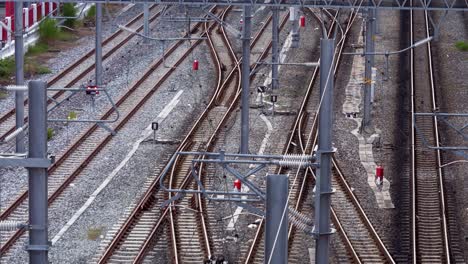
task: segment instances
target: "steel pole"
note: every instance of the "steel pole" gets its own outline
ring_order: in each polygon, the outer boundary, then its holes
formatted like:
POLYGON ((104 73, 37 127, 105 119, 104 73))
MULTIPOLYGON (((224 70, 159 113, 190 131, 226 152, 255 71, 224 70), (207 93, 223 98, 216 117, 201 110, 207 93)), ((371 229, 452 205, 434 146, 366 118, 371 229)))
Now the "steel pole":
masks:
POLYGON ((288 260, 288 209, 284 210, 287 206, 288 190, 288 177, 285 175, 267 175, 266 215, 265 248, 265 253, 264 264, 285 264, 288 260), (284 218, 283 213, 285 213, 284 218))
POLYGON ((102 3, 96 3, 96 28, 95 49, 96 55, 95 62, 95 72, 96 84, 98 87, 102 85, 103 84, 102 79, 102 46, 102 3))
POLYGON ((271 84, 272 90, 278 89, 279 87, 278 71, 279 65, 278 66, 279 60, 279 51, 278 47, 279 39, 279 9, 280 8, 272 7, 272 82, 271 84))
POLYGON ((250 71, 250 49, 251 27, 251 6, 244 6, 244 12, 243 10, 244 18, 243 36, 242 43, 243 52, 242 57, 242 78, 241 111, 241 140, 240 153, 245 154, 249 154, 249 105, 250 71))
MULTIPOLYGON (((15 17, 14 21, 15 29, 15 68, 16 85, 24 85, 24 54, 23 31, 23 2, 19 1, 14 3, 14 7, 15 17)), ((16 129, 23 127, 24 123, 24 91, 15 91, 15 105, 16 129)), ((21 153, 25 153, 24 132, 20 132, 16 137, 16 152, 21 153)))
POLYGON ((290 11, 291 31, 292 43, 291 47, 296 48, 299 46, 299 39, 300 37, 299 32, 298 13, 298 8, 296 7, 290 7, 290 11))
MULTIPOLYGON (((149 37, 149 5, 148 3, 144 3, 144 35, 145 37, 149 37)), ((144 43, 148 43, 149 40, 146 38, 143 39, 144 43)))
POLYGON ((332 146, 333 110, 333 89, 334 83, 333 72, 334 39, 321 39, 320 76, 320 92, 322 100, 319 112, 319 127, 318 160, 320 165, 317 173, 315 207, 315 222, 314 233, 316 236, 316 263, 328 263, 329 259, 329 250, 330 236, 332 232, 330 224, 330 220, 331 194, 332 190, 331 185, 331 160, 333 151, 332 146))
POLYGON ((374 52, 374 15, 375 9, 369 9, 367 12, 366 28, 365 57, 365 67, 364 90, 364 112, 363 125, 365 129, 370 125, 371 119, 371 93, 370 88, 371 90, 372 72, 372 68, 374 64, 374 55, 369 55, 374 52))
MULTIPOLYGON (((28 168, 29 188, 29 244, 27 248, 29 252, 30 263, 44 264, 48 263, 48 229, 47 225, 48 213, 48 195, 47 168, 28 168)), ((29 84, 29 139, 29 158, 34 158, 47 159, 47 149, 46 122, 47 112, 46 103, 47 99, 46 94, 46 82, 32 81, 29 84)))

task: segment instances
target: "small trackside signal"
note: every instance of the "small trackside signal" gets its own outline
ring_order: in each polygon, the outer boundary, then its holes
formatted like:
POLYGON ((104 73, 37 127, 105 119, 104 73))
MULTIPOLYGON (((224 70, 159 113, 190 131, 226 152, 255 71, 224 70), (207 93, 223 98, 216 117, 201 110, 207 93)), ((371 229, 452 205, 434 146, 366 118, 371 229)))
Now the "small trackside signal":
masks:
POLYGON ((301 27, 305 27, 305 25, 306 21, 305 16, 300 16, 299 22, 300 26, 301 27))
POLYGON ((240 180, 238 179, 237 178, 234 182, 234 187, 236 191, 240 192, 241 190, 242 184, 240 180))
POLYGON ((376 169, 376 180, 377 184, 382 185, 383 183, 384 172, 384 168, 381 166, 377 166, 376 169))
POLYGON ((88 85, 86 88, 86 94, 91 95, 98 95, 99 93, 100 92, 96 89, 98 89, 96 85, 88 85))

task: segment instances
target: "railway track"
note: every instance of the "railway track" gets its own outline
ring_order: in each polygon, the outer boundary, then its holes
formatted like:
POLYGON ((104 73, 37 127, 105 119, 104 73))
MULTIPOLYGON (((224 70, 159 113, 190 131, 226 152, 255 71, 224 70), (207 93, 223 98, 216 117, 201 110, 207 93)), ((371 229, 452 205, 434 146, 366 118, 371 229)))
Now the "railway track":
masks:
MULTIPOLYGON (((426 118, 416 117, 414 113, 423 112, 428 113, 437 111, 437 102, 434 77, 434 64, 432 60, 431 44, 429 43, 410 51, 411 91, 411 116, 412 120, 411 139, 411 193, 412 197, 411 208, 411 225, 412 263, 452 263, 449 239, 449 234, 443 175, 441 166, 441 154, 439 150, 433 150, 428 148, 423 141, 422 136, 430 146, 440 147, 439 132, 437 122, 437 117, 426 118)), ((418 40, 429 37, 428 12, 410 11, 410 45, 418 40)))
MULTIPOLYGON (((332 200, 332 221, 340 236, 343 251, 337 250, 337 261, 341 263, 395 263, 363 210, 341 171, 335 159, 333 159, 333 171, 332 184, 336 191, 332 200)), ((317 98, 313 99, 309 98, 318 70, 316 68, 309 85, 308 93, 305 97, 301 108, 294 124, 285 153, 291 153, 294 149, 300 153, 306 153, 310 154, 317 141, 316 124, 310 121, 308 122, 303 120, 315 120, 315 113, 311 111, 305 111, 312 101, 318 102, 317 98), (294 142, 299 144, 290 144, 294 142)), ((315 179, 315 173, 310 169, 290 172, 295 176, 289 181, 293 183, 290 189, 290 207, 297 211, 309 216, 313 215, 313 210, 310 203, 305 203, 306 199, 310 202, 312 193, 311 187, 315 179)), ((289 240, 289 263, 305 263, 307 252, 300 249, 304 240, 311 239, 294 225, 290 225, 288 234, 289 240)), ((263 263, 263 220, 258 229, 252 245, 244 263, 263 263)), ((338 45, 340 50, 337 58, 339 62, 346 37, 347 32, 353 21, 352 15, 346 28, 346 32, 341 33, 345 36, 338 45)), ((333 18, 328 34, 331 34, 335 20, 333 18)), ((278 173, 282 174, 289 173, 285 170, 280 168, 278 173)), ((336 76, 338 64, 334 68, 334 75, 336 76)), ((315 90, 315 95, 311 98, 318 96, 315 90)), ((335 16, 329 13, 330 18, 335 16)))
MULTIPOLYGON (((146 211, 160 211, 160 205, 154 197, 155 192, 159 196, 159 176, 158 176, 129 216, 123 225, 98 261, 100 263, 114 263, 118 256, 129 254, 125 249, 127 238, 138 229, 145 226, 147 231, 138 244, 139 251, 130 262, 137 263, 145 262, 145 256, 155 256, 154 252, 161 252, 161 248, 167 247, 170 262, 179 263, 201 263, 207 258, 217 253, 213 252, 211 233, 207 219, 213 211, 209 208, 205 210, 205 205, 197 195, 182 198, 179 202, 174 203, 163 210, 150 226, 142 222, 141 215, 146 211), (162 231, 167 237, 170 245, 166 245, 159 239, 162 231)), ((215 139, 220 137, 219 130, 235 108, 240 94, 240 75, 239 62, 236 58, 225 32, 222 30, 224 41, 228 49, 219 53, 213 45, 211 50, 217 66, 218 83, 216 91, 213 96, 205 111, 197 121, 176 151, 196 151, 207 150, 215 139), (227 54, 232 62, 233 68, 221 83, 221 63, 218 54, 227 54)), ((174 188, 196 188, 190 180, 190 162, 193 157, 189 156, 176 162, 171 168, 170 177, 166 178, 165 184, 174 188)), ((251 43, 253 47, 258 43, 263 32, 271 19, 270 17, 264 24, 251 43)), ((262 59, 271 45, 271 41, 260 57, 262 59)), ((287 17, 284 17, 282 25, 286 21, 287 17)), ((213 44, 210 37, 209 43, 213 44)))
MULTIPOLYGON (((95 49, 92 49, 59 73, 47 81, 47 87, 70 88, 68 87, 76 86, 86 81, 85 77, 87 77, 95 68, 95 49)), ((109 61, 116 56, 117 52, 123 49, 127 43, 135 37, 135 34, 119 29, 103 41, 102 46, 103 58, 103 62, 109 61)), ((3 140, 4 138, 15 130, 15 108, 12 108, 0 117, 0 140, 3 140)), ((58 105, 54 102, 61 102, 70 96, 66 91, 49 91, 48 96, 53 99, 48 99, 47 103, 48 111, 52 110, 58 105)), ((142 12, 125 25, 126 27, 134 29, 139 32, 143 30, 143 13, 142 12)), ((150 7, 151 15, 148 22, 153 23, 160 16, 161 12, 157 10, 158 6, 154 5, 150 7)), ((25 110, 25 123, 27 122, 28 104, 28 99, 24 100, 25 110)))
MULTIPOLYGON (((112 137, 107 131, 96 125, 92 125, 84 132, 80 136, 77 140, 48 170, 49 178, 49 184, 48 188, 49 196, 49 209, 53 209, 53 203, 62 196, 72 182, 76 179, 86 166, 110 141, 112 137)), ((121 119, 110 126, 116 131, 122 129, 128 122, 157 90, 174 71, 176 67, 182 63, 194 48, 198 46, 202 41, 198 40, 188 48, 184 47, 184 51, 178 54, 172 55, 181 45, 184 41, 178 41, 167 50, 165 62, 174 66, 169 68, 163 67, 163 60, 162 58, 154 62, 147 70, 138 81, 134 82, 129 90, 118 101, 116 105, 121 113, 121 119)), ((26 191, 9 207, 0 215, 1 220, 27 221, 27 199, 28 193, 26 191)), ((14 245, 18 246, 17 240, 24 234, 25 230, 23 229, 14 232, 2 232, 0 236, 2 244, 1 251, 1 256, 4 257, 14 245)), ((116 113, 111 107, 104 115, 101 120, 112 119, 116 113)), ((192 27, 191 34, 195 34, 204 24, 198 23, 192 27)))

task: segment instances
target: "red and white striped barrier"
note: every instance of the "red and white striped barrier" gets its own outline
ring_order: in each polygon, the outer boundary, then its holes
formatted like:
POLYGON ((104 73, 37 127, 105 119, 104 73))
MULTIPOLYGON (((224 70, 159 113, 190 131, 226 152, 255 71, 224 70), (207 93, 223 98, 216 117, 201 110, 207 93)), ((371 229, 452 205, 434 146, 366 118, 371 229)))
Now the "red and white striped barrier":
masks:
MULTIPOLYGON (((56 11, 58 3, 52 2, 39 2, 41 3, 32 4, 27 8, 23 8, 23 29, 26 31, 37 24, 42 18, 56 11)), ((8 28, 1 27, 1 37, 0 41, 9 43, 12 39, 12 34, 11 32, 15 30, 14 27, 14 2, 8 1, 10 2, 6 2, 5 8, 5 12, 6 16, 2 21, 8 28)))

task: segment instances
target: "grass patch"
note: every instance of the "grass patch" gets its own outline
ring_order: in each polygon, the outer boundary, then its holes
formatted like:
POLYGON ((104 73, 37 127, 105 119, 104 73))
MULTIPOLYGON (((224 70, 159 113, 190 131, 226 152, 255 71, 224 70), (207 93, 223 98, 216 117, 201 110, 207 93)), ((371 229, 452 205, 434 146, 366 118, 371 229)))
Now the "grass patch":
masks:
POLYGON ((97 240, 100 236, 102 232, 102 228, 100 227, 98 228, 89 228, 87 232, 87 236, 88 240, 97 240))
POLYGON ((29 77, 31 77, 38 74, 44 74, 51 73, 51 71, 48 67, 38 63, 36 60, 31 60, 33 59, 26 58, 25 61, 24 70, 25 68, 25 74, 29 77))
POLYGON ((468 51, 468 42, 464 41, 457 41, 455 44, 456 48, 457 48, 461 51, 468 51))
POLYGON ((6 91, 0 90, 0 100, 7 98, 8 94, 6 91))
POLYGON ((73 111, 70 111, 67 117, 68 120, 76 120, 77 118, 77 113, 73 111))
POLYGON ((57 23, 54 19, 48 18, 46 18, 40 23, 39 28, 39 38, 41 42, 46 43, 56 40, 66 41, 72 39, 72 34, 62 31, 58 26, 57 28, 57 23))
POLYGON ((40 23, 39 28, 39 36, 41 41, 49 41, 57 39, 59 34, 60 34, 60 30, 57 26, 57 22, 53 19, 49 18, 46 18, 40 23))
POLYGON ((54 129, 52 128, 47 128, 47 141, 49 141, 53 138, 54 134, 54 129))
POLYGON ((47 43, 39 42, 34 45, 29 47, 27 52, 26 55, 27 56, 32 56, 47 52, 49 48, 49 47, 47 43))
POLYGON ((15 71, 15 62, 13 58, 6 58, 4 59, 0 59, 0 78, 5 79, 10 78, 13 74, 15 71))
POLYGON ((92 5, 88 10, 85 16, 85 19, 88 20, 94 20, 96 15, 96 5, 92 5))
MULTIPOLYGON (((65 17, 76 17, 77 15, 77 11, 74 4, 72 3, 64 3, 62 9, 62 15, 65 17)), ((76 18, 69 18, 64 21, 64 25, 71 28, 75 27, 76 23, 76 18)))

